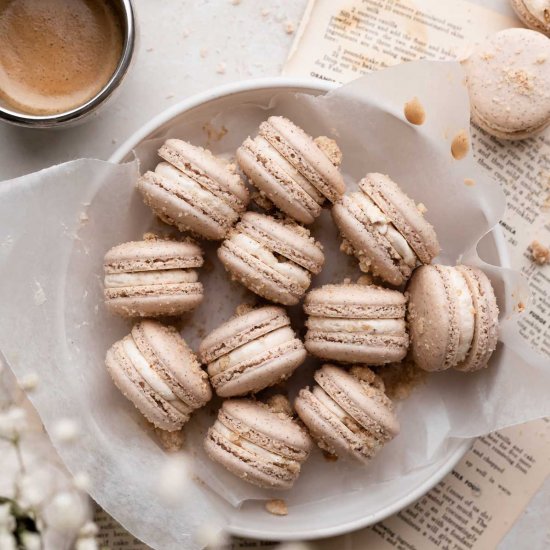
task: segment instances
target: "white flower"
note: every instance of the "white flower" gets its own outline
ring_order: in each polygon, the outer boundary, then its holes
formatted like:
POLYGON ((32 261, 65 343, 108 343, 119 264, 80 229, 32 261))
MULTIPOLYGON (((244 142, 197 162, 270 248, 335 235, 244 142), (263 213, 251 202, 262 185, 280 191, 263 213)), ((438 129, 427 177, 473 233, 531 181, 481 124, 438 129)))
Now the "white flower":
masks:
POLYGON ((11 505, 9 502, 4 504, 0 505, 0 532, 6 532, 4 531, 10 532, 14 530, 16 525, 15 519, 11 512, 11 505))
POLYGON ((40 536, 38 533, 24 532, 22 535, 23 548, 26 550, 42 550, 42 541, 40 536))
POLYGON ((27 416, 26 412, 22 407, 12 406, 10 408, 0 413, 0 436, 7 438, 12 439, 24 433, 27 428, 27 416))
POLYGON ((0 550, 17 550, 16 540, 12 533, 0 531, 0 550))
POLYGON ((37 388, 40 379, 37 373, 29 373, 21 379, 19 384, 22 390, 29 392, 37 388))
POLYGON ((229 545, 230 540, 228 534, 226 533, 221 525, 214 523, 206 523, 199 527, 195 534, 196 541, 203 547, 207 548, 210 550, 219 550, 229 545))
POLYGON ((93 538, 85 538, 81 539, 78 539, 75 544, 75 550, 98 550, 98 546, 97 541, 93 538))
POLYGON ((185 490, 190 478, 189 473, 189 468, 185 456, 181 454, 174 454, 167 457, 160 471, 159 481, 157 489, 159 495, 167 504, 174 504, 183 498, 185 490))
POLYGON ((78 423, 74 420, 69 418, 62 418, 56 422, 53 428, 53 434, 54 438, 61 442, 68 443, 74 442, 78 437, 80 432, 78 423))
POLYGON ((78 530, 86 520, 86 510, 81 498, 74 493, 66 492, 61 492, 55 495, 45 511, 45 519, 48 525, 58 531, 69 533, 78 530))

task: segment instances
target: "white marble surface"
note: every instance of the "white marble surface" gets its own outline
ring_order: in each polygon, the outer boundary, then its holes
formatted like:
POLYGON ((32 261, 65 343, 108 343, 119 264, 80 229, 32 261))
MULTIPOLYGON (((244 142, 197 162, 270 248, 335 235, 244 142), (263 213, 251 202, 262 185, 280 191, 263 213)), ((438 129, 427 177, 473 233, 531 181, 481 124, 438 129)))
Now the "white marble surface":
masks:
MULTIPOLYGON (((119 95, 99 113, 80 126, 59 131, 44 131, 23 129, 0 124, 0 180, 8 179, 68 160, 84 157, 107 158, 130 134, 153 116, 186 97, 223 83, 252 78, 278 75, 293 39, 290 29, 297 27, 307 0, 162 0, 134 0, 138 16, 140 40, 135 63, 119 95)), ((550 500, 550 481, 547 482, 498 548, 504 550, 539 550, 550 547, 550 530, 548 519, 550 500)))

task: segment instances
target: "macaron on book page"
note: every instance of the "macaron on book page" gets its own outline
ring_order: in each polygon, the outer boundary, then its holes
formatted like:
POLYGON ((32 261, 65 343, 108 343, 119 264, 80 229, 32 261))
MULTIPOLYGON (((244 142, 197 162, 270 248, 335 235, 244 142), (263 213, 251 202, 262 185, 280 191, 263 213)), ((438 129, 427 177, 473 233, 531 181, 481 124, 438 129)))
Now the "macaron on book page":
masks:
POLYGON ((469 104, 461 64, 422 61, 378 71, 327 93, 264 90, 255 97, 230 94, 163 121, 148 137, 128 147, 124 164, 82 159, 1 187, 0 218, 10 223, 13 246, 0 247, 0 273, 14 283, 0 286, 4 314, 0 319, 0 349, 20 378, 38 358, 51 365, 43 375, 48 392, 38 391, 32 399, 47 429, 61 410, 77 419, 86 435, 81 446, 58 449, 70 469, 88 471, 94 499, 141 538, 174 547, 192 527, 218 514, 207 495, 210 491, 232 508, 250 500, 284 498, 289 507, 376 489, 384 482, 396 482, 445 455, 458 438, 467 438, 550 414, 544 383, 550 377, 542 360, 524 346, 516 328, 517 303, 528 298, 519 274, 511 270, 497 225, 506 203, 502 192, 474 161, 469 146, 469 104), (199 484, 189 486, 187 498, 168 509, 152 496, 167 447, 179 445, 177 439, 157 432, 178 433, 183 426, 183 446, 199 484), (426 119, 421 126, 407 121, 403 107, 414 98, 421 98, 426 119), (393 386, 386 372, 407 368, 407 353, 417 361, 407 385, 393 386), (221 140, 205 136, 204 125, 224 130, 221 140), (457 135, 466 149, 460 156, 452 153, 457 135))

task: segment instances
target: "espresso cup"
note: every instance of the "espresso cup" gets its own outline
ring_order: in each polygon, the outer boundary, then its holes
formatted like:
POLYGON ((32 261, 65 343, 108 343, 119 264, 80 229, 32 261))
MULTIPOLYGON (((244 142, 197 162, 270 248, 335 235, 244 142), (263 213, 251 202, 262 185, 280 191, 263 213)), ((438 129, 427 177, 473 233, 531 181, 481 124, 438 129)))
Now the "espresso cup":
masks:
MULTIPOLYGON (((8 100, 0 94, 0 119, 10 123, 22 126, 36 128, 53 128, 62 127, 74 124, 82 120, 105 103, 120 86, 129 69, 136 45, 136 36, 135 17, 131 0, 108 0, 109 5, 120 32, 121 43, 115 52, 121 52, 117 63, 116 57, 112 58, 114 69, 110 77, 99 88, 99 84, 91 97, 87 97, 80 103, 75 104, 65 110, 59 108, 51 110, 56 112, 49 113, 47 107, 48 98, 47 94, 41 96, 41 110, 47 112, 32 112, 36 110, 21 107, 16 100, 17 85, 12 88, 16 91, 11 94, 15 101, 8 100)), ((27 11, 32 8, 32 3, 28 2, 24 7, 27 11)), ((41 55, 49 55, 43 49, 39 51, 41 55)), ((38 5, 37 9, 43 9, 44 4, 38 5)), ((66 47, 70 48, 71 44, 69 42, 66 47)), ((20 17, 21 13, 15 15, 20 17)))

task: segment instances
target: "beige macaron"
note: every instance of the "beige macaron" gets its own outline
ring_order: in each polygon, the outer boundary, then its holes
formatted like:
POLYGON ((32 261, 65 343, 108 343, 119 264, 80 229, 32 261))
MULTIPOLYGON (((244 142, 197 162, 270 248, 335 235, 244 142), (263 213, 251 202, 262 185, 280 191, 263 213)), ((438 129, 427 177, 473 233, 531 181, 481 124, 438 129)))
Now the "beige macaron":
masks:
POLYGON ((510 0, 511 5, 518 16, 526 26, 533 30, 539 31, 550 37, 550 0, 510 0))
POLYGON ((289 220, 282 220, 269 216, 253 212, 246 212, 218 250, 218 257, 232 277, 253 292, 269 300, 286 305, 294 305, 302 298, 310 285, 312 275, 320 272, 324 262, 324 257, 321 245, 315 241, 306 228, 289 220))
POLYGON ((157 152, 165 161, 158 164, 154 171, 148 171, 137 181, 137 187, 146 203, 161 220, 176 227, 181 231, 190 231, 203 238, 215 240, 223 239, 245 209, 249 199, 247 189, 240 177, 235 171, 235 166, 213 155, 210 151, 178 139, 168 139, 157 152))
POLYGON ((163 430, 170 431, 180 430, 189 419, 192 412, 206 404, 212 395, 207 375, 202 369, 196 357, 174 327, 164 325, 155 320, 144 320, 134 325, 130 334, 114 344, 107 352, 106 366, 115 384, 120 390, 152 424, 163 430))
POLYGON ((391 400, 386 396, 383 381, 367 367, 354 366, 349 372, 341 368, 328 364, 322 366, 314 375, 316 385, 312 388, 301 389, 295 401, 295 410, 319 446, 330 454, 342 457, 349 457, 366 464, 382 447, 399 433, 399 426, 391 400))
POLYGON ((209 430, 204 443, 205 449, 210 458, 244 481, 264 488, 283 489, 290 489, 300 474, 301 467, 308 457, 312 446, 311 439, 304 429, 292 418, 290 406, 279 407, 278 402, 283 400, 272 399, 271 403, 267 404, 250 399, 231 399, 223 402, 216 421, 209 430))
POLYGON ((377 173, 369 173, 359 183, 359 190, 345 196, 332 207, 332 216, 343 238, 342 250, 358 258, 360 270, 369 272, 391 285, 400 286, 406 282, 417 265, 430 263, 440 250, 438 240, 434 229, 417 206, 389 176, 377 173))
POLYGON ((372 285, 350 284, 328 284, 313 290, 307 294, 304 303, 304 310, 307 315, 305 343, 306 349, 312 354, 323 359, 347 363, 360 363, 372 365, 379 365, 402 360, 406 354, 409 342, 405 320, 406 306, 406 298, 401 292, 372 285))
POLYGON ((471 117, 473 121, 490 134, 498 138, 509 140, 523 139, 536 135, 550 124, 550 39, 538 32, 519 28, 510 28, 492 35, 478 45, 470 56, 462 62, 465 72, 471 107, 471 117))
POLYGON ((154 236, 147 236, 146 240, 128 242, 115 246, 106 253, 104 260, 104 293, 106 306, 114 313, 127 317, 151 317, 179 315, 196 307, 203 300, 203 286, 198 280, 197 268, 203 264, 203 254, 201 248, 192 242, 158 238, 154 236))
POLYGON ((305 359, 307 354, 302 342, 296 335, 291 326, 289 317, 283 308, 274 306, 266 306, 248 311, 229 320, 207 335, 201 343, 199 353, 202 361, 208 365, 208 372, 213 386, 217 394, 222 397, 228 397, 254 393, 288 378, 305 359))
POLYGON ((320 213, 325 199, 336 202, 345 191, 344 181, 338 169, 341 159, 341 153, 335 141, 324 136, 314 139, 287 118, 280 116, 272 116, 260 125, 259 132, 255 138, 247 138, 237 151, 237 160, 241 168, 253 185, 259 189, 261 195, 268 198, 277 208, 300 223, 311 224, 320 213))

